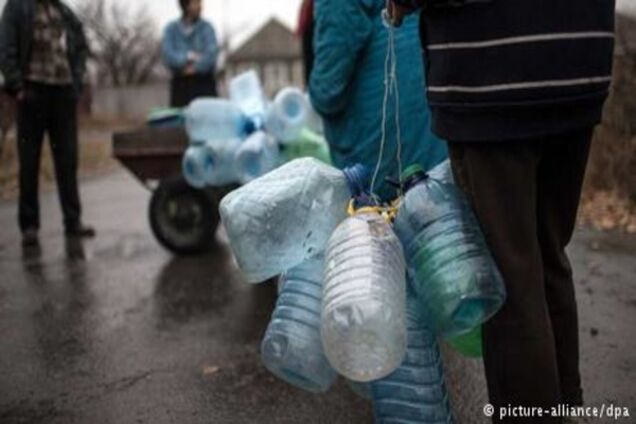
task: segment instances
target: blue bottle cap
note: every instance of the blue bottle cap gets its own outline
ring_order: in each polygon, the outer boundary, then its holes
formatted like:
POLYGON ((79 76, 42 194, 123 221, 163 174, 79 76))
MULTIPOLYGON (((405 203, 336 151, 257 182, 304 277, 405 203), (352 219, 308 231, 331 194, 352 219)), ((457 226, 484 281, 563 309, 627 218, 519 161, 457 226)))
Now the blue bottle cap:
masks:
POLYGON ((368 168, 360 164, 355 165, 344 169, 343 172, 346 178, 348 187, 350 191, 352 196, 358 196, 368 191, 370 174, 368 168))

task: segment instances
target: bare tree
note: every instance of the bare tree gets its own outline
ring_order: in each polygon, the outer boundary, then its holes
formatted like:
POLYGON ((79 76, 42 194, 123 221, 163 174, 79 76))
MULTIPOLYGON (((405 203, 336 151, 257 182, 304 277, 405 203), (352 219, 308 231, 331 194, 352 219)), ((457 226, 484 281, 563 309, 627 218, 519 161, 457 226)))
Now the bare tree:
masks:
POLYGON ((115 86, 122 86, 146 83, 152 76, 160 60, 160 42, 156 23, 148 12, 148 8, 143 4, 134 9, 130 5, 119 0, 85 0, 76 6, 78 14, 84 23, 86 32, 91 46, 92 58, 97 63, 97 78, 99 84, 111 84, 115 86))

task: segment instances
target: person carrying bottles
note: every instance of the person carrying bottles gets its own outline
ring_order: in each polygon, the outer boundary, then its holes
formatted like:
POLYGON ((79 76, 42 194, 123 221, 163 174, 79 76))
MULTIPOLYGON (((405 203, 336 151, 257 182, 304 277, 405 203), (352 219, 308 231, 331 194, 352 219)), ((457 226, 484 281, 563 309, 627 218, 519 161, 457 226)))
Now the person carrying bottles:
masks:
MULTIPOLYGON (((359 163, 374 171, 379 155, 382 136, 385 71, 385 64, 389 33, 383 23, 382 12, 385 6, 385 0, 315 0, 314 62, 310 80, 310 96, 315 109, 322 115, 334 165, 341 168, 359 163)), ((446 143, 430 131, 430 118, 426 100, 422 95, 424 69, 420 46, 417 40, 418 26, 416 16, 406 20, 404 30, 397 33, 395 41, 399 95, 399 113, 402 160, 404 166, 419 164, 427 170, 447 159, 446 143)), ((397 191, 385 181, 386 177, 400 178, 396 157, 398 150, 395 99, 396 92, 388 99, 386 141, 375 191, 384 201, 394 200, 397 191)))
POLYGON ((194 98, 206 96, 217 97, 217 89, 215 71, 218 52, 218 45, 215 30, 211 23, 201 18, 202 8, 202 0, 179 0, 179 4, 183 13, 182 17, 168 24, 164 31, 161 47, 163 59, 165 64, 173 74, 170 91, 170 106, 175 107, 182 107, 188 105, 194 98))
POLYGON ((570 0, 393 0, 388 14, 396 27, 407 14, 421 9, 421 39, 428 62, 427 83, 435 133, 448 140, 455 179, 471 200, 491 250, 504 278, 508 296, 503 308, 483 328, 484 362, 494 422, 559 423, 563 418, 550 416, 522 418, 509 416, 500 420, 500 407, 537 407, 548 411, 560 404, 579 407, 583 402, 580 373, 577 307, 571 267, 565 248, 571 240, 594 126, 599 123, 611 80, 614 37, 614 1, 578 1, 575 6, 570 0))

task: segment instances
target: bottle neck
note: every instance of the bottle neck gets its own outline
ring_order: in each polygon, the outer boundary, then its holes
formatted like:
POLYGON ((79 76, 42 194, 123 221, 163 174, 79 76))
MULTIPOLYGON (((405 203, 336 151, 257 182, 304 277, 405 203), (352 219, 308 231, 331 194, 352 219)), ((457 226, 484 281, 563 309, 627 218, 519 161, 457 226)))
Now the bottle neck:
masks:
POLYGON ((362 165, 358 164, 351 167, 343 169, 343 172, 346 178, 347 185, 349 189, 352 196, 353 197, 359 196, 367 191, 368 181, 368 170, 362 165))

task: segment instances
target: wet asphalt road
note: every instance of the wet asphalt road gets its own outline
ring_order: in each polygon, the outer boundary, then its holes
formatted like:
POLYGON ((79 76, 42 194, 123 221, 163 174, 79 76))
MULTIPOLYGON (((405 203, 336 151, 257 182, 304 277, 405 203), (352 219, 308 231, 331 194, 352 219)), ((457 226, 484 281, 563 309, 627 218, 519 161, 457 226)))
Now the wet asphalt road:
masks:
MULTIPOLYGON (((275 380, 260 364, 257 351, 276 297, 274 284, 251 286, 243 282, 222 237, 212 253, 195 258, 174 258, 154 241, 145 218, 149 194, 122 170, 105 178, 89 181, 82 185, 86 220, 97 226, 99 237, 82 245, 66 243, 60 228, 60 216, 55 193, 42 194, 42 249, 21 251, 13 203, 0 203, 0 423, 186 423, 370 423, 372 415, 368 403, 357 398, 342 381, 326 395, 309 395, 275 380)), ((573 251, 581 312, 582 366, 588 404, 608 402, 630 407, 636 416, 636 260, 636 237, 582 231, 577 236, 573 251)), ((480 362, 463 360, 447 352, 448 379, 460 424, 486 422, 481 412, 486 399, 480 362)))

